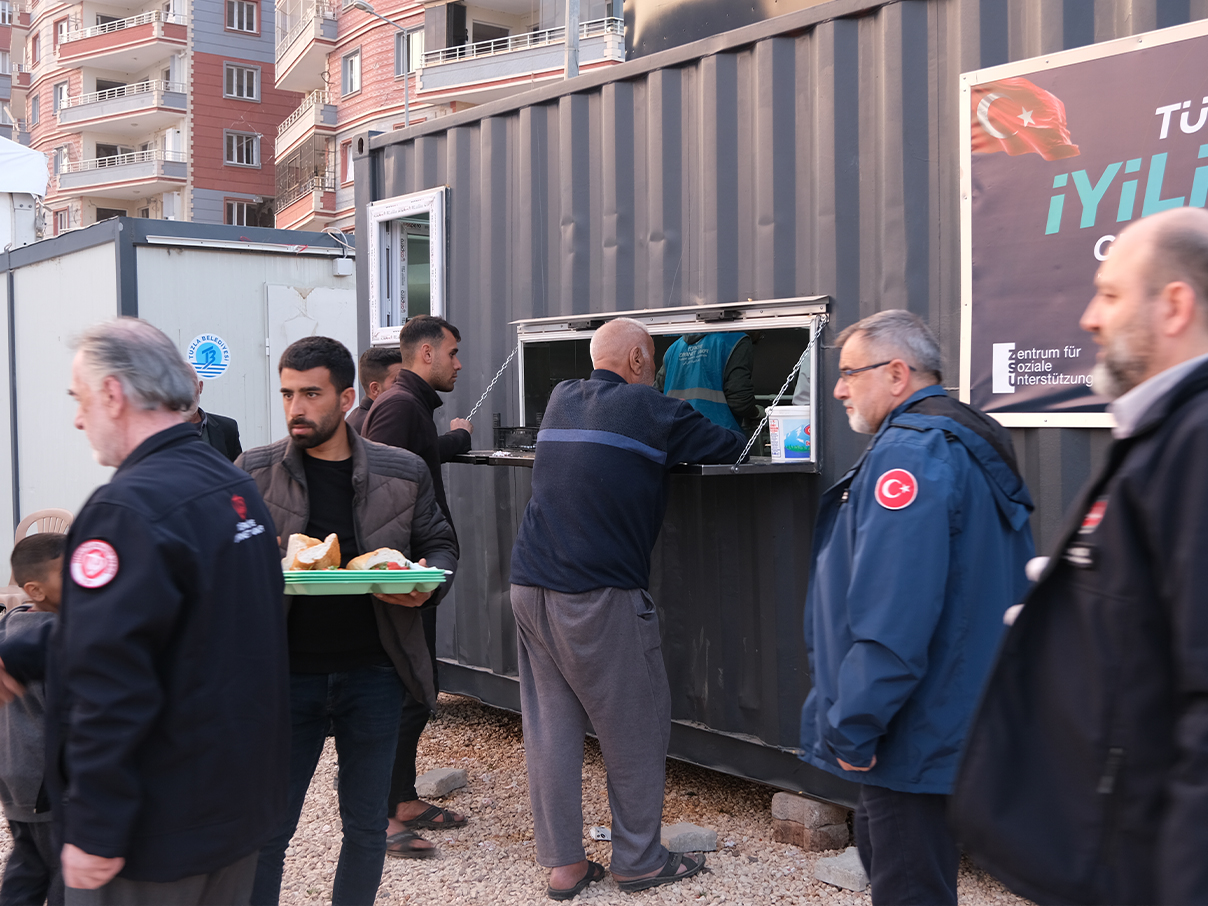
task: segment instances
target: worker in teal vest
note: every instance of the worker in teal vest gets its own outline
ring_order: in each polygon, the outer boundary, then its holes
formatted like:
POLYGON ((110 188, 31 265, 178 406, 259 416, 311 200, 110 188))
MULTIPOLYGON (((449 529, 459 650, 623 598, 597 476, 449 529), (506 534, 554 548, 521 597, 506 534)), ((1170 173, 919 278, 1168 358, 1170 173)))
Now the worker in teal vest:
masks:
POLYGON ((752 371, 754 351, 750 337, 741 331, 684 335, 677 339, 665 353, 662 366, 656 377, 656 387, 669 396, 685 400, 714 423, 733 430, 743 430, 743 420, 758 419, 759 409, 756 403, 752 371))

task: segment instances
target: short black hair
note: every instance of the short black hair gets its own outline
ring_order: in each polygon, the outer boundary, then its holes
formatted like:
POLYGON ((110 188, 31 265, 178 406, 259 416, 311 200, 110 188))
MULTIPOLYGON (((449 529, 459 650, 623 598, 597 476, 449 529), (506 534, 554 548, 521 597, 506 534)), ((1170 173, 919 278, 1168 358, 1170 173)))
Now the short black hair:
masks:
POLYGON ((411 361, 419 346, 426 342, 436 346, 443 341, 443 331, 447 329, 459 343, 461 339, 458 329, 441 317, 429 315, 418 315, 407 320, 400 331, 399 346, 402 361, 411 361))
POLYGON ((397 364, 401 364, 402 358, 400 348, 393 346, 386 347, 370 347, 361 354, 359 361, 359 378, 362 389, 368 394, 370 382, 383 382, 390 367, 397 364))
POLYGON ((66 547, 66 534, 42 532, 26 536, 14 546, 10 559, 14 583, 18 586, 22 586, 31 581, 45 581, 48 576, 48 566, 55 560, 64 556, 66 547))
POLYGON ((351 387, 355 377, 355 368, 352 355, 344 345, 335 339, 319 336, 309 336, 294 342, 284 351, 279 362, 279 374, 286 368, 298 371, 307 371, 314 368, 323 367, 329 370, 332 383, 338 394, 351 387))

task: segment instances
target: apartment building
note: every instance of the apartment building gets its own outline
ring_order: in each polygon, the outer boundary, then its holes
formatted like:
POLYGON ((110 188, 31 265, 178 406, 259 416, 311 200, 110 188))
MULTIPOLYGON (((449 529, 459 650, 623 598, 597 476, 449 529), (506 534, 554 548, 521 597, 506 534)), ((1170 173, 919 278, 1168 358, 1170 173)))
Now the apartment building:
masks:
MULTIPOLYGON (((354 218, 352 144, 354 136, 365 131, 393 131, 454 111, 518 93, 564 76, 566 0, 379 0, 367 11, 352 0, 277 0, 277 88, 306 94, 301 103, 279 127, 276 222, 278 228, 352 230, 354 218)), ((579 65, 581 73, 623 62, 626 56, 622 0, 580 0, 579 65)))
POLYGON ((28 132, 28 144, 49 154, 53 172, 46 199, 46 236, 121 215, 244 225, 273 225, 276 127, 297 105, 298 95, 276 87, 273 6, 268 0, 2 0, 10 9, 11 117, 28 132))

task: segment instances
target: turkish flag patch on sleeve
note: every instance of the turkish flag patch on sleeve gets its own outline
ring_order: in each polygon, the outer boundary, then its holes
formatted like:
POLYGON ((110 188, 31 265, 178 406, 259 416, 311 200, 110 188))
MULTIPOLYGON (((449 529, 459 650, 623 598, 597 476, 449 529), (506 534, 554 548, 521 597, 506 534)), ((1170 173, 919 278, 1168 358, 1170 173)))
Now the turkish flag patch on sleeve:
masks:
POLYGON ((116 551, 108 542, 97 539, 82 542, 72 554, 70 566, 71 578, 80 586, 86 588, 96 588, 106 585, 117 575, 119 563, 116 551))
POLYGON ((910 505, 916 499, 918 491, 917 484, 913 475, 909 471, 902 469, 893 469, 886 472, 877 479, 875 487, 875 498, 880 505, 889 510, 900 510, 910 505))

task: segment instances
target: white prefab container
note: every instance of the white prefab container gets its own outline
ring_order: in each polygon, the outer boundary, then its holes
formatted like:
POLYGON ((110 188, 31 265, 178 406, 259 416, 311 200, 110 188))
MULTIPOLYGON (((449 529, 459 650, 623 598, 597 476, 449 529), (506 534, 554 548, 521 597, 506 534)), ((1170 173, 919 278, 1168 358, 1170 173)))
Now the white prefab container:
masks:
POLYGON ((776 462, 807 461, 813 459, 811 433, 810 406, 774 406, 767 409, 772 458, 776 462))

